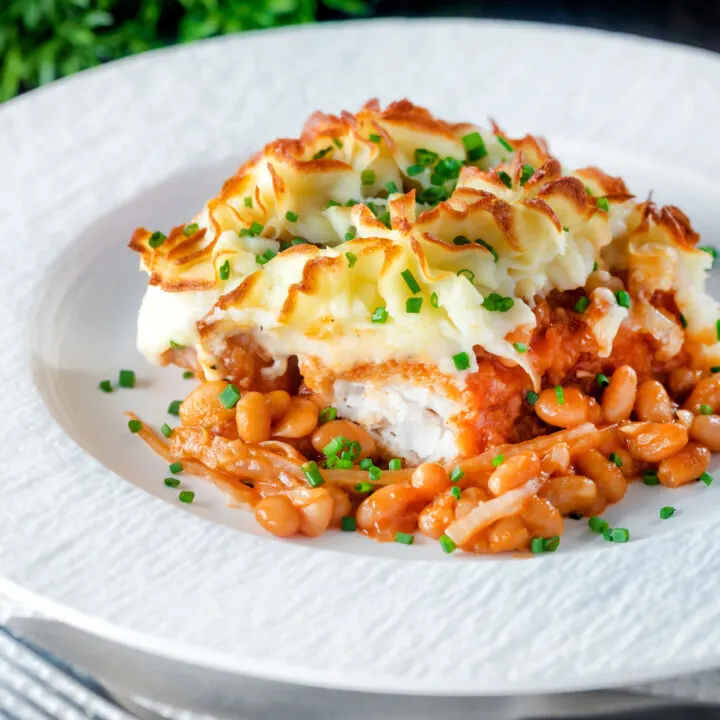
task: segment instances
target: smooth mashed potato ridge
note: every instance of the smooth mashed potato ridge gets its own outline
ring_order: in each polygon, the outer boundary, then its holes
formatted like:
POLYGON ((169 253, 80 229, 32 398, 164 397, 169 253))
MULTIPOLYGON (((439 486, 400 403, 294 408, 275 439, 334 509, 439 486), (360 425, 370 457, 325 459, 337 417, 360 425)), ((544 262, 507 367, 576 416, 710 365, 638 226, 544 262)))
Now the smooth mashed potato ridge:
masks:
POLYGON ((720 361, 716 327, 719 306, 703 290, 712 256, 695 248, 698 238, 679 209, 636 202, 621 180, 592 167, 568 172, 550 155, 544 141, 528 136, 512 140, 499 129, 447 123, 405 100, 383 109, 372 100, 358 114, 312 115, 298 140, 278 139, 244 164, 190 224, 174 228, 168 237, 139 228, 131 242, 151 280, 139 316, 138 347, 154 363, 174 362, 197 369, 208 379, 230 378, 242 388, 275 386, 298 370, 306 387, 320 401, 371 430, 387 453, 415 462, 470 454, 509 436, 487 428, 491 417, 507 411, 512 398, 496 391, 504 376, 516 395, 541 388, 553 362, 543 345, 548 329, 561 322, 582 338, 582 352, 611 360, 618 333, 637 333, 658 346, 660 359, 670 362, 684 353, 703 366, 720 361), (588 307, 577 313, 573 303, 586 295, 588 307), (573 297, 570 306, 556 300, 560 293, 573 297), (626 288, 633 303, 622 300, 626 288))

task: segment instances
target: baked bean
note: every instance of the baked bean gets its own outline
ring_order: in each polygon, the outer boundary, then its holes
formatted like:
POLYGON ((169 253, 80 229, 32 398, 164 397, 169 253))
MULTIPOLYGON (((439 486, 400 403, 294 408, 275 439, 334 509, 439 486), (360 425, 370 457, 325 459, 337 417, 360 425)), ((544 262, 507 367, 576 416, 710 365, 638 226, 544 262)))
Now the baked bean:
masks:
POLYGON ((279 537, 289 537, 299 532, 301 519, 300 514, 288 496, 281 494, 275 494, 262 499, 256 504, 254 512, 255 518, 260 525, 269 532, 279 537))
POLYGON ((635 403, 637 388, 637 374, 632 367, 625 365, 617 368, 611 378, 609 384, 604 391, 602 399, 602 409, 606 420, 612 424, 629 418, 635 403))
POLYGON ((536 495, 532 495, 527 500, 524 505, 520 515, 526 527, 530 533, 531 537, 538 537, 547 538, 562 535, 563 529, 563 519, 559 511, 546 498, 542 498, 536 495))
POLYGON ((491 475, 488 481, 488 488, 494 495, 498 496, 522 485, 541 473, 541 464, 538 456, 533 452, 516 454, 504 461, 491 475))
POLYGON ((322 449, 326 446, 336 437, 340 436, 352 441, 360 442, 361 451, 357 459, 361 460, 370 456, 374 453, 376 445, 374 440, 370 434, 363 428, 351 421, 342 419, 330 421, 318 427, 312 435, 312 445, 317 452, 322 452, 322 449))
POLYGON ((594 504, 586 511, 585 515, 589 517, 594 516, 600 516, 606 510, 608 503, 605 497, 599 492, 598 492, 596 500, 594 504))
POLYGON ((645 462, 658 463, 675 454, 688 443, 688 431, 677 423, 637 423, 620 429, 630 452, 634 457, 645 462))
POLYGON ((595 504, 598 496, 598 489, 596 483, 586 477, 579 475, 566 475, 551 477, 544 485, 539 494, 551 502, 554 507, 564 516, 574 512, 584 514, 595 504))
POLYGON ((700 413, 700 406, 705 405, 710 406, 712 413, 717 413, 720 408, 720 375, 714 373, 712 376, 704 378, 698 382, 683 405, 683 409, 687 409, 696 414, 700 413))
POLYGON ((273 429, 272 435, 277 437, 296 438, 300 438, 310 434, 317 426, 319 411, 318 406, 313 402, 303 398, 293 397, 288 409, 273 429))
POLYGON ((668 387, 672 396, 677 400, 682 400, 689 394, 702 377, 702 371, 688 368, 678 368, 670 372, 668 379, 668 387))
POLYGON ((455 510, 456 502, 451 494, 447 493, 435 497, 433 501, 421 511, 418 517, 418 528, 420 532, 432 538, 437 539, 444 533, 446 529, 455 519, 455 510))
POLYGON ((331 483, 327 483, 325 487, 328 491, 333 501, 333 512, 331 520, 331 524, 336 527, 340 525, 342 517, 349 515, 351 510, 351 502, 347 493, 341 488, 331 483))
POLYGON ((549 388, 540 393, 534 407, 536 413, 540 419, 549 424, 557 427, 568 428, 579 425, 587 421, 588 409, 585 394, 575 388, 549 388))
POLYGON ((560 474, 567 473, 570 463, 571 458, 570 449, 568 443, 557 443, 546 453, 541 462, 542 471, 547 474, 560 474))
POLYGON ((682 409, 678 409, 676 412, 676 422, 681 426, 689 430, 693 423, 695 416, 691 411, 682 409))
POLYGON ((219 395, 229 384, 224 381, 202 382, 188 395, 179 407, 179 417, 184 426, 200 426, 207 429, 216 428, 234 420, 235 408, 226 408, 219 399, 219 395))
POLYGON ((720 452, 720 415, 698 415, 693 418, 690 428, 690 438, 709 448, 711 452, 720 452))
POLYGON ((452 482, 449 477, 448 473, 442 465, 435 463, 423 463, 414 470, 411 480, 411 484, 429 499, 451 488, 452 482))
POLYGON ((487 534, 487 538, 492 552, 504 552, 523 549, 528 547, 531 538, 529 532, 520 518, 515 516, 500 519, 488 528, 487 534))
POLYGON ((601 406, 593 397, 586 397, 587 409, 587 420, 595 425, 600 425, 604 423, 605 419, 601 406))
POLYGON ((296 488, 288 493, 300 516, 300 533, 312 537, 318 536, 327 530, 333 517, 334 502, 328 488, 296 488))
POLYGON ((690 442, 676 454, 662 461, 658 468, 658 478, 662 484, 671 487, 677 487, 694 481, 706 471, 711 459, 711 452, 705 447, 694 442, 690 442))
POLYGON ((580 455, 576 459, 577 466, 583 474, 595 482, 600 492, 609 503, 615 503, 623 497, 627 489, 627 482, 620 469, 616 464, 596 450, 591 450, 580 455))
POLYGON ((282 418, 290 407, 291 401, 292 399, 289 393, 283 390, 275 390, 270 392, 266 393, 265 398, 272 422, 276 422, 282 418))
POLYGON ((490 499, 487 493, 480 488, 475 487, 471 487, 462 491, 461 497, 457 502, 455 512, 455 518, 459 519, 463 517, 473 510, 480 502, 484 502, 490 499))
POLYGON ((380 540, 392 540, 396 531, 411 532, 417 527, 417 518, 425 498, 417 489, 408 485, 392 484, 380 488, 361 503, 356 512, 357 527, 380 540))
POLYGON ((663 385, 659 382, 655 380, 647 380, 638 386, 635 404, 635 414, 639 420, 643 421, 658 422, 671 422, 673 419, 673 411, 671 402, 667 392, 663 385))
POLYGON ((613 452, 620 464, 615 463, 619 468, 621 472, 628 480, 638 476, 639 472, 637 462, 630 452, 625 448, 614 446, 610 452, 613 452))
POLYGON ((271 425, 271 419, 265 396, 258 392, 245 392, 235 407, 236 415, 236 421, 239 437, 245 442, 251 444, 262 442, 270 439, 271 425))

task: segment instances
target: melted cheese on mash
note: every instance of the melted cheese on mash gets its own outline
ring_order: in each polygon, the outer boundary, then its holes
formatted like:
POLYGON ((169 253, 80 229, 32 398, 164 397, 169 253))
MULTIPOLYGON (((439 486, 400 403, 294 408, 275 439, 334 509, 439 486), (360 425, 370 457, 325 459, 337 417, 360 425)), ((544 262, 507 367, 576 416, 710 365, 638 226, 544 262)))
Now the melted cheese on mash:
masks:
POLYGON ((706 362, 720 357, 714 325, 719 309, 702 289, 711 258, 694 247, 698 239, 680 210, 635 202, 622 181, 594 168, 566 172, 541 140, 529 136, 511 140, 498 129, 446 123, 404 100, 383 110, 373 100, 356 115, 312 115, 299 140, 276 140, 243 166, 190 224, 174 228, 168 237, 142 229, 135 232, 130 246, 139 252, 151 282, 140 312, 138 344, 149 359, 158 363, 171 342, 195 348, 207 378, 223 377, 222 355, 231 336, 249 335, 276 360, 269 372, 283 372, 288 357, 315 358, 338 376, 358 364, 393 360, 430 363, 462 384, 463 373, 477 369, 474 347, 521 366, 539 383, 522 341, 529 341, 536 322, 532 309, 538 297, 583 287, 598 263, 612 272, 627 272, 629 289, 641 299, 631 316, 609 288, 596 288, 586 315, 602 356, 609 355, 619 325, 628 320, 675 346, 675 322, 649 304, 656 288, 672 293, 706 362))

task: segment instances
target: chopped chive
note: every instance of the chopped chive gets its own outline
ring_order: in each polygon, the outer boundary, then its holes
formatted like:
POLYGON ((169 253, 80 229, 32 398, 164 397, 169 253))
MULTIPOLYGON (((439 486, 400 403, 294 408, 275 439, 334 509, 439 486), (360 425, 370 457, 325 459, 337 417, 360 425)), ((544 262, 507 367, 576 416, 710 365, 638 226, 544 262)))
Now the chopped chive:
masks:
POLYGON ((195 222, 189 224, 184 228, 183 233, 186 237, 192 236, 194 234, 199 231, 199 225, 195 222))
POLYGON ((285 217, 289 222, 295 222, 297 221, 299 216, 294 212, 293 211, 290 211, 286 212, 285 217))
POLYGON ((615 543, 626 543, 630 540, 630 535, 629 531, 625 528, 618 528, 612 529, 608 528, 603 534, 603 536, 607 541, 615 543))
POLYGON ((367 169, 361 172, 361 184, 366 186, 375 184, 376 176, 374 170, 367 169))
POLYGON ((192 491, 181 491, 178 496, 179 501, 186 504, 190 504, 193 503, 196 494, 192 491))
POLYGON ((141 430, 143 426, 141 421, 134 419, 128 420, 128 427, 131 433, 135 434, 141 430))
POLYGON ((163 245, 167 238, 165 234, 159 231, 153 232, 148 241, 149 246, 152 248, 157 248, 163 245))
POLYGON ((529 350, 527 344, 520 342, 516 342, 512 344, 517 353, 525 353, 529 350))
POLYGON ((166 423, 164 423, 161 427, 161 431, 163 435, 167 438, 171 437, 172 432, 172 428, 166 423))
POLYGON ((174 474, 178 474, 183 471, 183 466, 181 462, 175 461, 177 462, 174 462, 169 465, 169 469, 170 473, 174 474))
POLYGON ((532 538, 530 546, 530 551, 534 554, 544 553, 544 547, 545 547, 543 538, 532 538))
POLYGON ((382 472, 380 468, 374 465, 373 465, 367 470, 370 480, 375 482, 381 479, 381 473, 382 472))
POLYGON ((438 296, 436 292, 433 292, 430 297, 430 303, 433 308, 438 308, 439 304, 439 300, 438 296))
POLYGON ((642 480, 645 485, 651 486, 655 486, 660 484, 658 476, 658 472, 655 470, 645 470, 642 474, 642 480))
POLYGON ((714 374, 719 373, 720 371, 720 366, 713 366, 711 367, 710 368, 710 372, 714 374))
POLYGON ((565 401, 563 388, 560 386, 556 386, 555 389, 555 393, 558 405, 562 405, 565 401))
MULTIPOLYGON (((266 249, 262 254, 256 256, 256 261, 258 264, 265 265, 277 255, 277 253, 270 249, 266 249)), ((300 238, 295 238, 290 244, 304 244, 305 242, 302 238, 303 243, 295 243, 295 240, 298 240, 300 238)))
POLYGON ((340 458, 336 460, 335 466, 339 469, 350 469, 353 467, 353 463, 352 459, 348 458, 340 458))
POLYGON ((604 388, 608 386, 610 382, 609 377, 602 373, 597 374, 595 379, 597 384, 600 388, 604 388))
POLYGON ((336 201, 331 199, 326 204, 324 209, 328 209, 334 207, 341 207, 340 203, 336 201))
POLYGON ((219 268, 218 273, 220 280, 226 280, 229 278, 231 269, 230 265, 229 260, 225 260, 223 264, 219 268))
POLYGON ((173 400, 169 405, 167 409, 168 414, 179 416, 179 412, 182 401, 180 400, 173 400))
POLYGON ((338 137, 334 137, 332 141, 335 146, 340 149, 342 149, 343 145, 343 144, 338 137))
POLYGON ((328 146, 326 147, 321 149, 315 153, 312 157, 313 160, 317 160, 321 159, 327 155, 328 153, 332 151, 332 147, 328 146))
POLYGON ((251 224, 250 228, 242 228, 239 232, 240 237, 255 237, 259 235, 264 230, 264 226, 256 221, 251 224))
POLYGON ((414 164, 407 167, 406 174, 411 177, 418 175, 424 172, 425 168, 421 165, 414 164))
POLYGON ((599 265, 597 261, 593 263, 593 272, 597 271, 599 267, 599 265))
POLYGON ((230 383, 219 393, 218 398, 223 406, 228 409, 231 409, 235 407, 241 397, 241 393, 235 385, 230 383))
POLYGON ((609 524, 603 519, 597 516, 591 516, 588 521, 588 525, 591 530, 599 534, 603 534, 609 527, 609 524))
POLYGON ((483 307, 492 312, 508 312, 514 305, 514 299, 510 297, 505 297, 492 291, 482 302, 483 307))
POLYGON ((688 325, 685 315, 681 312, 679 316, 680 323, 682 328, 685 329, 689 326, 688 325))
POLYGON ((345 447, 346 443, 346 439, 341 436, 336 436, 326 445, 322 449, 322 453, 326 456, 337 455, 345 447))
POLYGON ((461 490, 459 486, 455 485, 451 488, 451 494, 454 499, 459 500, 461 497, 461 490))
POLYGON ((350 252, 346 252, 345 255, 348 261, 348 264, 349 268, 353 268, 356 263, 358 258, 355 254, 350 252))
POLYGON ((299 245, 304 244, 310 244, 309 241, 304 238, 300 237, 294 237, 291 241, 291 246, 299 245))
POLYGON ((397 185, 392 181, 388 181, 390 182, 387 182, 385 187, 387 191, 388 194, 392 194, 400 192, 399 191, 397 185))
POLYGON ((389 211, 386 211, 377 216, 378 220, 389 229, 391 229, 391 219, 389 211))
POLYGON ((533 405, 536 403, 539 398, 539 396, 536 392, 532 391, 528 391, 525 397, 525 400, 529 403, 527 404, 533 405))
POLYGON ((341 519, 341 530, 344 532, 356 532, 356 518, 349 516, 343 516, 341 519))
POLYGON ((337 411, 335 407, 329 406, 320 411, 319 416, 319 423, 322 424, 337 419, 337 411))
POLYGON ((609 212, 609 200, 605 197, 600 197, 596 199, 596 206, 601 210, 605 212, 609 212))
POLYGON ((104 380, 99 382, 98 387, 101 391, 105 393, 109 393, 113 392, 112 384, 110 380, 104 380))
POLYGON ((362 448, 358 441, 351 441, 348 446, 348 451, 351 455, 351 459, 356 459, 360 455, 362 448))
POLYGON ((431 166, 436 163, 439 158, 438 153, 422 148, 415 149, 414 157, 415 163, 422 166, 427 167, 431 166))
POLYGON ((401 275, 410 290, 413 294, 418 294, 421 290, 421 288, 411 271, 408 269, 406 269, 401 272, 401 275))
POLYGON ((392 458, 389 462, 389 470, 394 471, 402 469, 402 459, 400 458, 392 458))
POLYGON ((707 486, 711 485, 713 481, 713 477, 708 473, 707 472, 703 472, 703 474, 697 479, 701 482, 707 486))
POLYGON ((179 486, 181 481, 179 479, 171 477, 168 477, 164 479, 164 485, 171 488, 175 488, 179 486))
POLYGON ((501 465, 502 465, 505 460, 504 455, 500 454, 498 454, 491 460, 493 467, 497 468, 501 465))
POLYGON ((136 383, 136 377, 134 371, 130 370, 120 370, 119 375, 118 385, 123 388, 129 389, 135 387, 136 383))
POLYGON ((457 235, 453 240, 453 244, 459 246, 471 244, 471 241, 466 237, 462 235, 457 235))
POLYGON ((399 532, 396 532, 394 536, 394 541, 401 544, 410 545, 414 544, 414 536, 411 534, 399 532))
POLYGON ((419 314, 421 310, 423 302, 423 298, 408 298, 406 301, 406 313, 415 314, 419 314))
POLYGON ((169 344, 171 349, 178 350, 183 350, 185 347, 185 345, 178 343, 173 340, 170 340, 169 344))
POLYGON ((183 379, 187 379, 186 380, 195 378, 195 373, 192 371, 187 371, 183 372, 183 379))
POLYGON ((500 144, 509 152, 514 152, 514 150, 511 144, 504 138, 500 136, 496 136, 497 139, 500 144))
MULTIPOLYGON (((564 226, 563 224, 562 229, 564 232, 569 232, 569 227, 565 225, 564 226)), ((596 269, 595 267, 594 269, 596 269)))
POLYGON ((700 246, 696 249, 706 252, 712 257, 713 266, 718 257, 718 253, 717 249, 711 246, 700 246))
POLYGON ((462 137, 462 141, 466 151, 468 160, 472 162, 484 158, 488 153, 483 139, 479 132, 473 132, 462 137))
POLYGON ((385 323, 389 316, 389 314, 385 306, 382 306, 374 309, 371 315, 371 322, 376 323, 385 323))
POLYGON ((720 339, 720 319, 716 321, 716 336, 719 341, 720 339))
POLYGON ((593 193, 591 189, 587 186, 585 186, 585 191, 587 196, 592 197, 593 197, 593 193))
POLYGON ((379 144, 380 144, 382 139, 380 135, 376 134, 370 134, 369 136, 369 140, 374 143, 379 144))
POLYGON ((307 480, 310 487, 318 487, 324 484, 324 480, 316 462, 314 461, 310 461, 301 466, 301 468, 307 480))
POLYGON ((452 358, 455 368, 460 371, 469 369, 470 365, 470 360, 469 356, 467 352, 461 352, 452 356, 452 358))
POLYGON ((544 539, 543 546, 544 552, 554 552, 558 549, 560 542, 560 536, 555 536, 553 537, 544 539))
POLYGON ((444 534, 437 539, 444 553, 451 554, 456 550, 457 546, 455 542, 451 538, 444 534))
POLYGON ((427 187, 419 194, 417 199, 419 203, 426 204, 433 206, 445 200, 449 197, 449 193, 444 187, 427 187))
POLYGON ((450 479, 453 483, 457 483, 461 479, 464 477, 464 473, 460 466, 456 466, 449 474, 450 479))
POLYGON ((712 408, 711 406, 706 404, 702 404, 699 408, 699 413, 703 415, 708 415, 712 414, 712 408))
POLYGON ((623 461, 621 457, 614 452, 609 453, 609 460, 613 463, 619 468, 623 468, 623 461))
POLYGON ((533 166, 528 164, 524 164, 521 170, 520 181, 520 185, 523 187, 534 174, 535 170, 533 166))
POLYGON ((457 272, 457 275, 465 277, 470 281, 468 282, 474 283, 475 275, 470 269, 464 268, 457 272))
POLYGON ((325 467, 329 469, 332 469, 336 467, 338 462, 338 457, 334 455, 327 457, 325 461, 325 467))
POLYGON ((378 208, 374 202, 371 201, 366 203, 366 205, 371 212, 377 217, 378 212, 378 208))
POLYGON ((346 202, 345 206, 348 207, 353 207, 359 204, 361 204, 360 202, 356 200, 351 198, 346 202))
POLYGON ((615 294, 616 299, 619 306, 630 309, 631 304, 631 300, 629 295, 626 291, 622 290, 620 291, 616 291, 615 294))
POLYGON ((497 263, 499 259, 499 256, 495 249, 491 245, 481 238, 476 238, 475 243, 480 245, 489 251, 492 255, 495 263, 497 263))
POLYGON ((251 196, 246 196, 244 199, 244 203, 246 207, 251 208, 253 207, 253 203, 252 198, 251 196))
POLYGON ((450 180, 456 180, 459 176, 463 163, 459 160, 453 157, 448 156, 439 160, 435 166, 431 180, 432 184, 441 185, 450 180))
POLYGON ((512 179, 507 172, 501 170, 497 172, 499 178, 508 189, 512 189, 512 179))
POLYGON ((370 458, 364 458, 359 464, 360 469, 363 470, 367 470, 374 465, 373 460, 370 458))
POLYGON ((673 506, 665 506, 660 509, 659 513, 659 517, 664 520, 670 518, 675 514, 676 510, 673 506))
POLYGON ((365 493, 370 492, 374 490, 374 484, 364 481, 356 483, 353 487, 355 491, 359 493, 365 493))
POLYGON ((579 313, 583 313, 588 307, 590 303, 589 299, 585 296, 582 296, 577 302, 574 307, 575 311, 579 313))

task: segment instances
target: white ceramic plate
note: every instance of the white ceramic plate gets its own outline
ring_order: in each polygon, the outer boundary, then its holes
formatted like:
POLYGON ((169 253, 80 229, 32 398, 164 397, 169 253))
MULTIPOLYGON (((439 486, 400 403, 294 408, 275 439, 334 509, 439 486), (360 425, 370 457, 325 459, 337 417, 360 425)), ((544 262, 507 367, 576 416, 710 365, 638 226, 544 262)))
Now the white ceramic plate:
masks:
POLYGON ((378 545, 355 535, 333 533, 314 541, 276 541, 263 534, 246 513, 227 509, 217 492, 200 480, 183 479, 197 494, 195 505, 182 507, 162 482, 168 468, 129 433, 122 410, 134 410, 148 421, 161 424, 169 401, 184 396, 191 386, 178 369, 151 369, 134 349, 134 322, 145 281, 125 243, 136 225, 165 229, 190 217, 248 155, 276 136, 293 136, 312 110, 356 109, 372 95, 384 102, 406 96, 451 120, 496 118, 510 133, 541 132, 569 165, 596 163, 624 177, 634 191, 682 206, 709 243, 716 233, 720 197, 715 180, 720 159, 715 130, 720 59, 707 53, 628 37, 545 26, 464 21, 393 21, 315 27, 245 35, 152 53, 88 72, 0 107, 0 228, 3 246, 0 355, 4 374, 1 421, 0 572, 8 589, 63 620, 108 638, 175 658, 255 676, 341 688, 436 694, 502 694, 564 690, 626 684, 720 664, 720 610, 715 579, 720 571, 718 509, 720 487, 696 486, 675 491, 639 486, 607 518, 632 530, 632 543, 614 547, 571 521, 558 554, 525 560, 442 555, 436 543, 378 545), (136 369, 139 388, 105 395, 96 390, 99 379, 116 377, 119 368, 136 369), (680 512, 661 523, 657 509, 671 503, 680 512))

